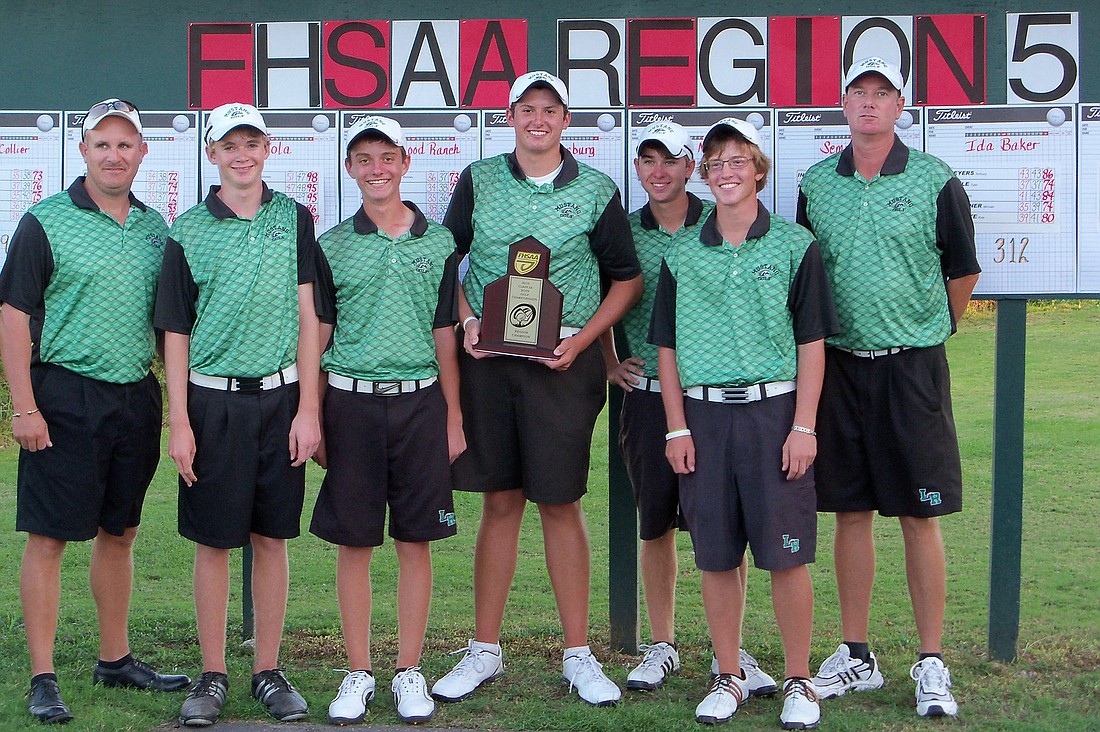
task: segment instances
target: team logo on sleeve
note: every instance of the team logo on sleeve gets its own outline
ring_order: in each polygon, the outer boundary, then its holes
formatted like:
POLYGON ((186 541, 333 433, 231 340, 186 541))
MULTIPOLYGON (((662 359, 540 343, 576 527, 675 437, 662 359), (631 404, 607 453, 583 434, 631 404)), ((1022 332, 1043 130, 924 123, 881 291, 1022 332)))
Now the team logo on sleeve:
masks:
POLYGON ((907 196, 897 196, 887 201, 887 207, 891 210, 897 212, 902 212, 912 207, 914 202, 907 196))
POLYGON ((526 275, 535 269, 538 265, 541 258, 541 254, 537 252, 518 251, 516 255, 514 263, 514 269, 520 275, 526 275))
POLYGON ((768 281, 777 275, 777 268, 770 264, 762 264, 752 269, 753 274, 758 281, 768 281))
POLYGON ((566 202, 556 205, 555 208, 561 218, 574 218, 580 215, 581 211, 579 206, 570 202, 566 202))
POLYGON ((426 273, 430 271, 433 265, 433 262, 431 258, 426 256, 419 256, 414 259, 412 263, 415 270, 420 273, 426 273))

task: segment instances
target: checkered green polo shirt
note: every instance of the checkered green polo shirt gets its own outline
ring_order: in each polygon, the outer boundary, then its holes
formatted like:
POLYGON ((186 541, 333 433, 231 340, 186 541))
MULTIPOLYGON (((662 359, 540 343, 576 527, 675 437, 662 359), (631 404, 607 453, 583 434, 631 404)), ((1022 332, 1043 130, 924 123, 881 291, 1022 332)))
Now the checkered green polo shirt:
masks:
MULTIPOLYGON (((299 260, 303 247, 299 207, 293 199, 265 187, 263 203, 252 220, 237 217, 217 196, 215 186, 206 200, 181 215, 171 227, 169 253, 181 252, 183 261, 171 265, 172 271, 187 270, 173 282, 173 289, 194 290, 193 322, 188 329, 184 317, 173 318, 174 312, 158 303, 157 325, 173 332, 190 332, 190 368, 206 375, 251 378, 267 376, 296 362, 299 327, 298 286, 300 281, 299 260), (180 281, 189 277, 193 282, 181 286, 180 281)), ((305 237, 312 240, 312 221, 305 237)), ((166 257, 165 271, 170 267, 166 257)))
POLYGON ((758 214, 745 239, 737 248, 722 240, 713 211, 701 228, 698 240, 682 243, 666 255, 655 300, 651 340, 655 345, 674 348, 682 386, 743 386, 797 378, 797 345, 821 339, 836 331, 836 321, 819 249, 808 230, 770 213, 758 202, 758 214))
POLYGON ((452 326, 456 321, 457 260, 453 238, 448 229, 427 220, 414 203, 404 202, 416 215, 410 231, 395 239, 378 229, 361 207, 356 214, 320 237, 319 242, 331 267, 336 312, 333 344, 322 357, 323 370, 352 378, 377 381, 424 379, 438 374, 433 329, 452 326))
POLYGON ((927 347, 942 344, 954 330, 944 279, 980 272, 974 251, 974 233, 966 192, 947 165, 931 155, 906 147, 897 136, 880 174, 868 182, 855 169, 851 147, 812 166, 801 180, 799 221, 812 230, 820 243, 840 318, 841 332, 827 343, 845 348, 874 350, 898 346, 927 347))
POLYGON ((0 298, 31 315, 38 361, 56 364, 78 374, 106 382, 131 383, 147 376, 156 351, 152 321, 158 278, 168 231, 162 216, 130 195, 131 206, 124 225, 97 207, 84 188, 84 177, 80 177, 65 191, 50 197, 29 208, 12 240, 0 290, 0 298))
POLYGON ((699 232, 698 225, 705 220, 714 206, 713 202, 700 199, 688 192, 689 205, 685 224, 675 232, 669 233, 659 226, 652 214, 648 203, 628 216, 643 276, 644 287, 641 299, 623 318, 622 322, 631 355, 645 361, 643 372, 647 378, 656 378, 658 374, 657 347, 649 343, 648 338, 653 306, 663 257, 667 251, 683 241, 698 241, 699 232))
POLYGON ((562 147, 563 169, 553 182, 537 186, 525 178, 513 152, 473 163, 463 171, 443 223, 453 232, 460 255, 469 252, 469 270, 463 285, 473 311, 480 315, 486 286, 507 273, 509 246, 528 236, 534 236, 551 250, 549 278, 563 294, 563 325, 583 328, 601 303, 601 272, 613 280, 630 280, 640 272, 628 225, 616 185, 604 174, 578 162, 562 147))

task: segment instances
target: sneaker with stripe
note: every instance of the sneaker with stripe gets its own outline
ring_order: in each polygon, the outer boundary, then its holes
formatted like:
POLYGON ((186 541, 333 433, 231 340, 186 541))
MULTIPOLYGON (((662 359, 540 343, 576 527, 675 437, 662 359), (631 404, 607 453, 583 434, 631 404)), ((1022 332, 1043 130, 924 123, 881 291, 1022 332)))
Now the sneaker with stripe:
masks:
POLYGON ((884 680, 873 653, 869 653, 868 661, 852 657, 848 646, 843 642, 833 654, 822 663, 817 674, 812 681, 821 699, 828 699, 841 696, 850 691, 864 691, 877 689, 883 686, 884 680))
POLYGON ((627 680, 627 689, 650 691, 658 689, 664 686, 667 676, 679 672, 681 665, 677 650, 670 644, 662 641, 651 645, 642 644, 640 648, 644 653, 642 660, 629 674, 627 680))
POLYGON ((731 719, 739 707, 749 696, 747 684, 745 680, 730 673, 722 673, 715 677, 711 684, 707 695, 696 708, 696 721, 703 724, 714 725, 725 723, 731 719))
POLYGON ((917 712, 919 716, 928 717, 957 716, 958 706, 950 690, 952 685, 949 671, 941 660, 935 657, 929 657, 920 661, 913 666, 910 673, 912 679, 917 682, 916 689, 917 712))

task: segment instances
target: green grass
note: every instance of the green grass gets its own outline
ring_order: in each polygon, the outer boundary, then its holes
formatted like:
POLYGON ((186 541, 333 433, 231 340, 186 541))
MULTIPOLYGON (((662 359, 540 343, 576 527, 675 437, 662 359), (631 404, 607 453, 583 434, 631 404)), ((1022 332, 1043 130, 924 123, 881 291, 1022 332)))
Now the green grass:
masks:
MULTIPOLYGON (((872 618, 872 640, 888 681, 884 690, 825 702, 822 729, 832 731, 921 729, 1100 730, 1100 564, 1096 540, 1100 517, 1100 369, 1100 306, 1095 301, 1034 304, 1029 310, 1025 452, 1024 538, 1019 659, 1009 665, 986 661, 993 384, 994 316, 987 308, 974 311, 949 346, 966 484, 965 511, 942 522, 949 559, 946 653, 962 708, 958 720, 916 720, 908 671, 918 647, 906 590, 897 522, 877 521, 879 567, 872 618)), ((680 537, 681 569, 677 628, 685 671, 656 694, 628 694, 616 709, 595 709, 567 696, 559 681, 561 649, 558 621, 544 567, 536 512, 530 509, 523 529, 520 565, 503 629, 508 675, 467 702, 439 707, 438 726, 556 730, 699 730, 691 715, 705 688, 710 652, 688 537, 680 537)), ((190 584, 192 546, 175 533, 175 482, 171 462, 165 457, 149 496, 135 556, 136 574, 131 626, 133 649, 162 668, 198 673, 199 653, 195 639, 190 584)), ((77 718, 68 730, 146 730, 174 719, 182 696, 92 688, 91 671, 97 652, 94 613, 86 578, 89 545, 71 545, 63 567, 63 601, 56 656, 63 691, 77 718)), ((334 587, 335 550, 305 533, 291 544, 292 583, 283 658, 293 680, 311 703, 313 721, 320 721, 341 677, 330 670, 344 665, 334 587)), ((447 671, 472 630, 471 557, 480 504, 477 496, 456 495, 460 536, 435 545, 435 600, 423 665, 431 681, 447 671)), ((9 530, 0 535, 0 564, 10 576, 0 589, 0 729, 40 729, 24 712, 28 669, 16 577, 25 539, 13 532, 16 452, 0 449, 0 512, 9 530)), ((593 543, 592 640, 611 677, 623 683, 632 658, 608 652, 606 430, 602 422, 586 509, 593 543)), ((374 658, 381 690, 368 719, 374 723, 398 723, 387 689, 396 648, 395 557, 389 544, 375 554, 374 658)), ((812 659, 815 665, 841 641, 831 558, 832 520, 821 517, 819 562, 812 567, 817 603, 812 659)), ((775 675, 783 661, 764 572, 751 572, 745 645, 775 675)), ((228 719, 265 719, 262 709, 248 697, 249 651, 231 643, 228 719)), ((740 711, 728 729, 778 729, 779 701, 755 700, 740 711)), ((240 635, 240 563, 235 554, 230 632, 234 640, 240 635)), ((314 466, 309 476, 310 504, 321 474, 314 466)))

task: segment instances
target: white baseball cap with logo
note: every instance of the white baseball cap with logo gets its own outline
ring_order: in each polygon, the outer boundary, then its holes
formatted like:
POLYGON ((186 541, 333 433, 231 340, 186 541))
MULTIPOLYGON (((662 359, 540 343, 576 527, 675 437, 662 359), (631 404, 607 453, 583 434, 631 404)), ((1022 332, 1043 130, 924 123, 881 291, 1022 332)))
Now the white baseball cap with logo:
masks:
POLYGON ((654 141, 660 143, 673 158, 688 158, 695 160, 690 136, 684 127, 675 122, 667 120, 659 120, 646 127, 639 140, 635 151, 640 157, 642 145, 647 142, 654 141))
POLYGON ((100 122, 108 117, 115 116, 128 120, 135 128, 139 135, 143 133, 139 112, 136 106, 130 102, 116 98, 108 98, 92 106, 84 118, 81 131, 83 140, 87 133, 97 127, 100 122))
POLYGON ((748 122, 734 117, 726 117, 713 124, 708 130, 704 139, 704 144, 707 137, 718 128, 723 127, 728 127, 739 133, 750 143, 762 149, 762 143, 759 132, 755 126, 748 122))
POLYGON ((207 145, 220 140, 237 127, 246 126, 254 128, 265 135, 269 133, 262 115, 256 107, 243 103, 235 102, 217 106, 210 114, 204 131, 203 140, 207 145))
POLYGON ((519 76, 512 85, 509 96, 509 105, 513 105, 520 100, 529 89, 536 86, 552 90, 559 98, 564 106, 568 107, 568 90, 562 80, 546 71, 532 71, 519 76))
POLYGON ((349 154, 352 147, 364 133, 372 131, 379 133, 394 145, 402 148, 406 146, 405 140, 401 126, 397 121, 390 118, 373 115, 369 115, 356 120, 348 131, 348 141, 345 152, 349 154))
POLYGON ((876 73, 882 76, 899 92, 903 92, 904 82, 900 69, 894 64, 880 57, 868 57, 853 63, 844 78, 844 91, 860 77, 868 73, 876 73))

